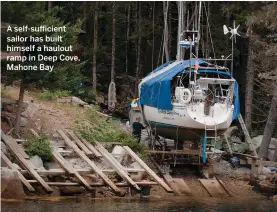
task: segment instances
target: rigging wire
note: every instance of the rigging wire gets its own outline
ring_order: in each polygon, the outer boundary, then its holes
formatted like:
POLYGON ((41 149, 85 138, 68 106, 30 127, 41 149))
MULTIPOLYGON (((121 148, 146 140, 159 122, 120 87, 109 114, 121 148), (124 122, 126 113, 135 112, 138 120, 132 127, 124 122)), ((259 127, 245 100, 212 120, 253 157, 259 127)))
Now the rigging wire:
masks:
MULTIPOLYGON (((207 9, 205 4, 204 3, 205 14, 207 18, 207 21, 208 29, 210 37, 212 48, 214 56, 214 58, 216 58, 216 54, 215 53, 213 41, 211 35, 210 25, 209 22, 209 18, 207 14, 207 9)), ((217 66, 216 62, 215 60, 215 63, 217 66)))

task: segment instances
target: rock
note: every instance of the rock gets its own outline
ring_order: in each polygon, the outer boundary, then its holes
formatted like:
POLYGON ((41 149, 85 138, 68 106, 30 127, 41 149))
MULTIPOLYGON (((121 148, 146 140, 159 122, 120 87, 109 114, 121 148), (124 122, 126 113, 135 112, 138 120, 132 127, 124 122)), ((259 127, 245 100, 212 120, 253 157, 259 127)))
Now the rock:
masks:
POLYGON ((20 126, 22 127, 26 127, 28 122, 28 120, 26 118, 22 117, 21 116, 20 126))
MULTIPOLYGON (((146 173, 144 172, 139 172, 135 175, 132 175, 131 178, 135 181, 139 181, 143 179, 146 175, 146 173)), ((130 164, 130 168, 138 169, 142 169, 141 165, 137 162, 132 162, 134 163, 130 164)))
POLYGON ((76 103, 80 105, 86 105, 89 104, 83 101, 79 98, 74 96, 72 96, 71 101, 74 103, 76 103))
POLYGON ((14 169, 21 170, 21 169, 18 164, 14 163, 12 165, 14 169))
POLYGON ((82 169, 82 167, 78 165, 77 165, 72 166, 76 169, 82 169))
POLYGON ((227 138, 230 138, 232 136, 232 132, 239 129, 238 128, 237 126, 232 126, 234 127, 229 127, 225 132, 225 133, 227 136, 227 138))
POLYGON ((233 171, 233 169, 230 163, 224 160, 220 160, 219 162, 213 162, 214 169, 214 173, 216 174, 223 175, 228 175, 232 173, 233 171))
POLYGON ((52 161, 48 162, 44 162, 44 167, 49 170, 50 169, 60 169, 60 167, 55 161, 52 161))
POLYGON ((30 101, 25 111, 22 113, 21 114, 23 117, 32 119, 33 118, 35 113, 39 110, 39 105, 35 103, 31 102, 30 101))
POLYGON ((18 176, 17 172, 14 171, 5 167, 1 167, 1 198, 23 199, 24 199, 26 195, 25 195, 21 181, 18 176))
POLYGON ((53 197, 57 197, 61 196, 60 188, 57 186, 52 186, 50 187, 54 190, 53 191, 50 196, 53 197))
POLYGON ((242 177, 246 175, 249 175, 250 177, 251 171, 251 170, 247 168, 241 167, 237 169, 233 172, 235 178, 236 177, 242 177))
MULTIPOLYGON (((74 196, 72 195, 82 194, 86 192, 85 188, 81 186, 61 186, 60 188, 60 192, 61 196, 74 196)), ((71 181, 67 181, 65 182, 69 182, 71 181)))
POLYGON ((274 184, 262 182, 263 183, 259 183, 257 186, 258 190, 262 193, 266 194, 273 195, 277 192, 276 191, 277 186, 274 184))
POLYGON ((59 98, 58 98, 55 100, 59 103, 68 103, 72 102, 72 98, 70 97, 61 97, 59 98))
POLYGON ((250 177, 249 183, 251 186, 255 186, 259 183, 258 178, 259 177, 255 174, 251 174, 250 177))
MULTIPOLYGON (((271 149, 274 149, 277 143, 277 138, 271 138, 271 142, 270 142, 268 154, 271 155, 272 155, 272 156, 268 156, 268 159, 272 161, 273 161, 273 158, 271 158, 274 155, 270 153, 274 153, 274 150, 271 149)), ((252 140, 253 146, 254 144, 255 149, 258 149, 260 146, 262 142, 263 136, 264 135, 260 135, 258 136, 253 138, 252 140)))
POLYGON ((92 106, 87 104, 88 105, 84 105, 84 108, 94 108, 92 106))
POLYGON ((98 162, 98 166, 102 168, 100 169, 107 169, 112 168, 112 167, 109 161, 107 161, 104 157, 99 164, 98 162))
POLYGON ((251 178, 250 175, 246 174, 243 175, 243 180, 246 181, 250 181, 251 178))
POLYGON ((32 164, 33 164, 35 168, 39 168, 43 167, 43 162, 41 158, 39 156, 35 155, 36 156, 31 157, 30 160, 32 164))
POLYGON ((256 150, 260 147, 262 141, 263 135, 259 135, 259 136, 253 138, 252 141, 253 145, 256 150))
POLYGON ((97 178, 94 174, 92 177, 88 176, 83 176, 83 177, 87 183, 88 182, 90 184, 95 183, 99 180, 97 178))
POLYGON ((235 138, 233 142, 232 140, 232 151, 240 153, 243 153, 247 151, 248 149, 248 144, 246 143, 235 143, 235 141, 239 142, 237 141, 241 139, 237 138, 236 139, 235 138))
POLYGON ((1 150, 6 156, 7 154, 7 148, 5 144, 5 142, 4 144, 1 140, 1 150))
POLYGON ((277 202, 277 195, 274 195, 272 198, 272 200, 277 202))
POLYGON ((80 158, 69 158, 68 161, 74 166, 72 167, 77 167, 81 169, 86 168, 90 168, 87 163, 80 158))
POLYGON ((97 95, 96 97, 96 101, 97 103, 101 103, 104 104, 105 103, 105 99, 103 95, 97 95))
POLYGON ((263 174, 267 174, 271 173, 271 170, 265 167, 263 167, 262 172, 263 174))
POLYGON ((120 164, 123 160, 124 158, 124 156, 126 153, 125 149, 121 146, 117 145, 113 148, 112 153, 112 154, 116 154, 114 156, 117 160, 120 164), (119 155, 116 155, 117 154, 119 155))
POLYGON ((39 167, 38 169, 37 167, 37 171, 45 171, 47 170, 43 167, 39 167))
POLYGON ((56 132, 52 134, 52 137, 55 138, 60 138, 60 135, 56 132))
POLYGON ((131 164, 130 163, 130 168, 138 169, 142 169, 141 165, 136 161, 134 162, 131 164))
POLYGON ((274 161, 275 157, 274 159, 274 154, 275 150, 269 149, 268 150, 268 155, 267 156, 268 160, 273 161, 274 161))
POLYGON ((266 179, 266 175, 258 175, 258 179, 261 181, 265 181, 266 179))

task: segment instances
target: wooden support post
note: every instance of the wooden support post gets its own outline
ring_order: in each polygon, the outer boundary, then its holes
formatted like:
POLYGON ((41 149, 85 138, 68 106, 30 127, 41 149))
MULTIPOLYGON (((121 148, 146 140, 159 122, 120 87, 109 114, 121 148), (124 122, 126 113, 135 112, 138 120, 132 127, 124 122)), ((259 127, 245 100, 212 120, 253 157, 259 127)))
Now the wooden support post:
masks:
POLYGON ((252 160, 251 167, 251 171, 253 174, 257 174, 258 172, 258 168, 257 159, 253 158, 252 160))
POLYGON ((121 189, 120 189, 104 174, 85 154, 78 148, 76 144, 75 144, 66 136, 62 130, 60 130, 56 131, 60 134, 65 141, 65 143, 69 146, 91 167, 93 171, 97 173, 104 181, 107 184, 111 187, 114 191, 115 192, 119 194, 121 193, 121 189))
POLYGON ((96 157, 102 157, 102 156, 97 150, 94 146, 85 139, 78 135, 80 139, 86 146, 86 147, 90 149, 96 157))
POLYGON ((2 132, 1 135, 2 138, 5 142, 8 147, 12 152, 16 158, 29 172, 45 189, 46 191, 50 193, 54 191, 48 186, 48 185, 39 175, 34 169, 28 162, 30 162, 25 159, 13 144, 15 141, 14 142, 11 140, 2 132))
MULTIPOLYGON (((48 185, 57 186, 78 186, 81 184, 77 182, 47 182, 48 185)), ((153 185, 157 185, 157 183, 152 181, 143 181, 139 182, 135 182, 139 185, 146 186, 146 185, 148 186, 153 185)), ((103 183, 102 183, 91 183, 90 186, 97 187, 102 187, 107 185, 103 183)), ((117 186, 122 187, 129 187, 129 185, 128 183, 120 182, 121 183, 116 183, 117 186)), ((35 180, 29 180, 29 183, 37 183, 37 181, 35 180)))
POLYGON ((68 173, 72 175, 75 173, 75 172, 71 164, 67 161, 63 159, 59 152, 58 152, 54 150, 52 150, 52 154, 54 158, 55 161, 68 173))
POLYGON ((247 129, 243 119, 241 115, 241 113, 238 117, 239 122, 242 128, 243 132, 245 136, 245 139, 249 145, 250 148, 254 155, 254 156, 258 157, 258 155, 256 151, 256 150, 253 145, 252 140, 247 129))
POLYGON ((31 127, 30 131, 36 138, 40 138, 39 134, 33 129, 31 127))
MULTIPOLYGON (((30 157, 26 154, 24 150, 13 138, 9 136, 4 135, 2 136, 2 137, 5 142, 6 142, 7 140, 11 142, 8 143, 13 146, 16 151, 18 152, 19 155, 20 153, 22 157, 26 159, 30 159, 30 157), (5 141, 3 137, 3 136, 5 137, 5 141)), ((0 133, 3 134, 3 132, 0 133)))
POLYGON ((85 179, 75 170, 73 166, 60 155, 61 154, 54 150, 53 149, 52 153, 57 162, 62 166, 62 168, 71 174, 75 174, 74 175, 88 190, 92 190, 93 189, 85 179))
POLYGON ((29 191, 35 191, 35 190, 31 185, 19 171, 20 170, 15 169, 12 162, 6 157, 2 151, 1 152, 1 157, 5 163, 6 163, 9 168, 16 172, 17 172, 18 175, 22 183, 27 187, 29 191))
POLYGON ((78 146, 79 146, 81 150, 83 150, 85 154, 89 156, 93 155, 93 152, 89 150, 85 144, 81 142, 81 140, 71 131, 67 131, 67 132, 75 142, 77 145, 78 146))
POLYGON ((107 161, 109 161, 112 166, 116 171, 123 179, 129 183, 135 188, 138 190, 140 190, 139 186, 129 177, 127 172, 126 172, 124 168, 109 152, 98 142, 96 142, 97 146, 96 146, 99 151, 107 161))
POLYGON ((230 154, 232 154, 233 153, 231 147, 231 145, 230 144, 227 136, 225 132, 224 135, 224 137, 229 149, 230 154))
POLYGON ((168 192, 173 192, 173 190, 159 177, 140 159, 128 146, 123 146, 123 147, 133 159, 139 163, 152 178, 158 183, 168 192))

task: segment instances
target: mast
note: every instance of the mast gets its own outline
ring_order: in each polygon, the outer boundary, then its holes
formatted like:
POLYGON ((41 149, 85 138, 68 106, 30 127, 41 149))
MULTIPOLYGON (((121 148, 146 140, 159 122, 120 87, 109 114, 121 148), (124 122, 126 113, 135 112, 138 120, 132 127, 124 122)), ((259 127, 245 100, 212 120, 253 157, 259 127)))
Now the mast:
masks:
POLYGON ((200 29, 201 13, 201 1, 199 2, 198 15, 198 22, 196 26, 198 27, 197 32, 197 38, 196 42, 197 41, 195 49, 196 53, 196 58, 194 72, 194 83, 196 83, 196 80, 198 68, 198 59, 199 53, 200 37, 200 29), (196 67, 197 65, 197 69, 196 67))
MULTIPOLYGON (((233 61, 234 55, 233 57, 234 53, 234 37, 236 36, 232 36, 232 56, 231 61, 232 59, 231 66, 231 77, 233 74, 233 61)), ((233 29, 235 29, 235 20, 233 20, 233 29)))
POLYGON ((198 58, 199 51, 200 37, 200 28, 201 14, 201 0, 199 3, 198 19, 197 28, 198 26, 197 33, 197 38, 196 53, 196 58, 198 58))
POLYGON ((183 4, 181 3, 183 2, 177 2, 178 6, 178 26, 177 41, 177 54, 176 58, 178 61, 181 60, 180 51, 181 53, 181 48, 179 44, 180 40, 181 32, 181 16, 182 10, 181 12, 182 8, 181 10, 183 4))

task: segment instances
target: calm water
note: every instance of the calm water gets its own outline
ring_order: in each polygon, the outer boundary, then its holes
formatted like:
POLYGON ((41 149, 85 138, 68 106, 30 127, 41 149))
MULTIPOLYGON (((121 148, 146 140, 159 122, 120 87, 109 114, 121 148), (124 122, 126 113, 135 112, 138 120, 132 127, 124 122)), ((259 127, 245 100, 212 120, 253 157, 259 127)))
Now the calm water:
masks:
POLYGON ((277 212, 277 203, 270 200, 260 200, 254 199, 241 201, 240 198, 236 198, 232 197, 224 199, 213 198, 197 199, 183 197, 181 198, 173 198, 169 200, 157 199, 159 200, 138 200, 122 199, 100 200, 72 198, 57 201, 41 200, 13 201, 15 202, 6 201, 2 201, 1 208, 2 206, 2 212, 18 212, 16 211, 25 212, 69 212, 73 211, 84 212, 108 212, 117 211, 121 212, 126 211, 132 212, 137 211, 144 212, 148 211, 161 212, 167 211, 174 212, 184 211, 193 212, 210 212, 217 211, 221 212, 236 211, 240 212, 244 211, 249 212, 257 211, 262 212, 277 212))

